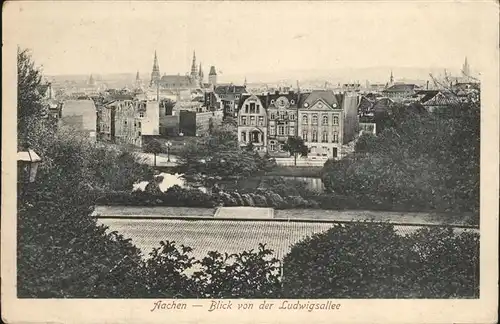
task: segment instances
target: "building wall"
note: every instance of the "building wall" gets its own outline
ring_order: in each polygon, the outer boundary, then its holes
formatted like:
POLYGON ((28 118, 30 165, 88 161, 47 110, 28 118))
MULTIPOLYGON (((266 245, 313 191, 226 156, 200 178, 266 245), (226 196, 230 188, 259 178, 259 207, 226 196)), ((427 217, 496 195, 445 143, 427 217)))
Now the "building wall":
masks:
POLYGON ((219 127, 222 122, 223 116, 223 112, 221 111, 214 111, 212 112, 206 112, 196 113, 196 133, 198 134, 202 134, 208 132, 210 123, 212 120, 214 127, 219 127))
POLYGON ((178 136, 180 129, 179 131, 180 123, 179 125, 180 120, 179 115, 169 115, 165 116, 161 116, 159 121, 160 125, 159 129, 160 135, 167 136, 178 136))
MULTIPOLYGON (((146 110, 144 114, 139 114, 139 119, 142 120, 142 135, 159 135, 159 117, 160 113, 159 108, 159 103, 156 101, 148 101, 141 103, 143 104, 145 103, 146 110)), ((142 104, 138 103, 136 104, 142 104)))
POLYGON ((268 123, 268 151, 270 155, 276 157, 285 156, 289 156, 288 152, 283 151, 283 145, 286 143, 289 136, 298 136, 298 110, 295 108, 289 108, 279 109, 271 106, 267 111, 268 123))
POLYGON ((334 109, 330 107, 327 109, 314 108, 318 105, 313 105, 310 109, 303 108, 299 109, 298 132, 298 136, 304 139, 305 144, 310 148, 309 157, 338 158, 341 154, 341 150, 343 141, 344 113, 341 109, 334 109))
POLYGON ((344 112, 343 133, 342 143, 345 144, 353 140, 359 131, 359 122, 358 107, 360 99, 359 95, 355 93, 345 93, 343 96, 342 106, 344 112))
POLYGON ((243 102, 237 114, 238 124, 238 140, 241 146, 246 146, 251 141, 257 151, 267 151, 268 139, 268 127, 267 114, 266 110, 257 96, 252 95, 243 102), (248 110, 246 110, 247 104, 248 106, 248 110))
POLYGON ((141 134, 142 128, 142 121, 138 117, 138 113, 136 109, 136 103, 131 100, 122 100, 120 101, 116 101, 111 104, 112 107, 115 107, 115 139, 116 143, 121 144, 129 144, 138 146, 142 146, 141 134))

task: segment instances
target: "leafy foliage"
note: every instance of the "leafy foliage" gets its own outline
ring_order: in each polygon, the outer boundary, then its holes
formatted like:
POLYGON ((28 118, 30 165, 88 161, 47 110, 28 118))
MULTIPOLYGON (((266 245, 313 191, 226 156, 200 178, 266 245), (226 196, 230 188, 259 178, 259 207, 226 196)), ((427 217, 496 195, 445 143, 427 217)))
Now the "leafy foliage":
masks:
POLYGON ((377 142, 376 140, 376 136, 371 133, 363 133, 358 139, 355 146, 355 152, 358 153, 366 153, 370 152, 372 153, 376 151, 376 146, 375 146, 377 142))
POLYGON ((199 182, 208 187, 212 187, 214 183, 219 180, 245 178, 251 176, 267 167, 271 167, 268 160, 260 156, 255 152, 248 151, 239 147, 236 135, 231 128, 231 126, 227 124, 218 129, 214 129, 210 135, 203 137, 197 144, 188 144, 184 148, 178 155, 178 160, 180 164, 179 171, 184 174, 187 180, 194 183, 199 182))
POLYGON ((477 102, 469 102, 435 114, 420 113, 418 106, 404 111, 393 112, 390 127, 386 127, 377 137, 361 137, 356 149, 360 153, 338 161, 329 161, 325 164, 322 177, 326 188, 331 192, 369 202, 374 208, 418 210, 456 211, 477 212, 479 207, 479 149, 480 107, 477 102))
POLYGON ((148 153, 152 153, 154 156, 154 166, 156 166, 156 156, 161 153, 164 152, 164 148, 162 145, 162 143, 155 139, 150 139, 146 144, 144 148, 144 152, 148 153))
POLYGON ((296 160, 298 155, 303 156, 303 157, 307 156, 309 152, 309 148, 304 144, 304 140, 300 137, 295 136, 291 136, 289 137, 288 137, 287 141, 283 147, 283 151, 287 151, 291 154, 290 155, 294 157, 294 163, 296 166, 296 160))
POLYGON ((42 104, 44 90, 44 86, 42 83, 42 74, 40 68, 36 66, 29 51, 30 50, 18 48, 17 53, 17 83, 18 89, 17 98, 18 134, 18 141, 24 140, 27 134, 27 130, 30 129, 28 124, 34 119, 36 120, 46 117, 48 113, 47 107, 42 104))
POLYGON ((451 229, 425 228, 407 236, 401 236, 396 233, 393 225, 387 224, 359 223, 339 224, 326 232, 314 235, 294 245, 284 260, 283 281, 283 298, 439 298, 478 297, 479 270, 479 256, 478 235, 471 233, 453 234, 451 229))

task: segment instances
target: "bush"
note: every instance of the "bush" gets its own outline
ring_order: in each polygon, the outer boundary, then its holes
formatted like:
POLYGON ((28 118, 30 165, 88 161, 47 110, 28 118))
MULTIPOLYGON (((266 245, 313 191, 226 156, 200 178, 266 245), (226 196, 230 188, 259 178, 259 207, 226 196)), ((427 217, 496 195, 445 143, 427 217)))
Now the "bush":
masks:
POLYGON ((289 253, 284 259, 283 298, 439 298, 478 297, 479 269, 479 250, 478 235, 469 233, 453 234, 451 229, 425 228, 407 236, 401 236, 397 234, 393 225, 357 222, 344 225, 338 224, 326 232, 309 237, 294 245, 289 253))

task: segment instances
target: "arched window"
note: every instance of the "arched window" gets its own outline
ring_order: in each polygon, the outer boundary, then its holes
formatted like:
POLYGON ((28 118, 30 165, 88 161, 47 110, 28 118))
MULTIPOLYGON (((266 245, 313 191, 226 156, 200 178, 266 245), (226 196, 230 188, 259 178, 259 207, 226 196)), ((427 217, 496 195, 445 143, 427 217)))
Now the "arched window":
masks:
POLYGON ((333 134, 333 142, 336 143, 338 142, 338 134, 339 133, 335 132, 333 134))
POLYGON ((317 142, 317 132, 318 131, 314 130, 312 132, 312 142, 317 142))
POLYGON ((302 119, 302 123, 303 125, 307 125, 308 123, 308 119, 307 115, 303 115, 302 119))
POLYGON ((333 119, 333 125, 338 125, 339 124, 339 120, 338 116, 334 116, 333 119))
POLYGON ((318 123, 318 118, 317 114, 313 114, 312 119, 312 123, 313 125, 317 125, 318 123))
POLYGON ((241 140, 242 142, 246 142, 247 141, 246 138, 246 133, 245 132, 241 132, 241 140))
POLYGON ((325 114, 322 118, 322 124, 324 125, 328 125, 328 116, 326 115, 325 114))

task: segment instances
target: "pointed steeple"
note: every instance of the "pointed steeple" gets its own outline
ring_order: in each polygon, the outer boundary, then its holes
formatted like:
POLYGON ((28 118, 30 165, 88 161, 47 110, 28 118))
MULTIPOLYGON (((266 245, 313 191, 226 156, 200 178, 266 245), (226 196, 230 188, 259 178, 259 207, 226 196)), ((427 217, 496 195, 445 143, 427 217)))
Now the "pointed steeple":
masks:
POLYGON ((90 86, 91 84, 91 86, 95 85, 95 81, 92 74, 91 74, 88 82, 90 86))
POLYGON ((204 76, 202 69, 202 65, 200 61, 199 70, 199 79, 202 80, 203 80, 204 76))
POLYGON ((195 51, 193 51, 193 56, 191 70, 191 76, 192 78, 196 78, 198 73, 197 74, 196 57, 195 51))
POLYGON ((466 76, 470 76, 470 67, 468 63, 467 57, 465 57, 465 59, 464 63, 462 67, 462 73, 466 76))
POLYGON ((390 80, 390 84, 393 84, 394 81, 393 72, 391 69, 390 80))
POLYGON ((139 81, 140 80, 140 76, 139 71, 137 71, 136 76, 136 81, 139 81))
POLYGON ((244 81, 244 86, 247 86, 247 80, 246 75, 244 81))
POLYGON ((158 82, 161 78, 161 76, 158 62, 156 49, 155 51, 153 69, 151 75, 151 80, 150 85, 153 85, 154 83, 158 83, 158 82))

